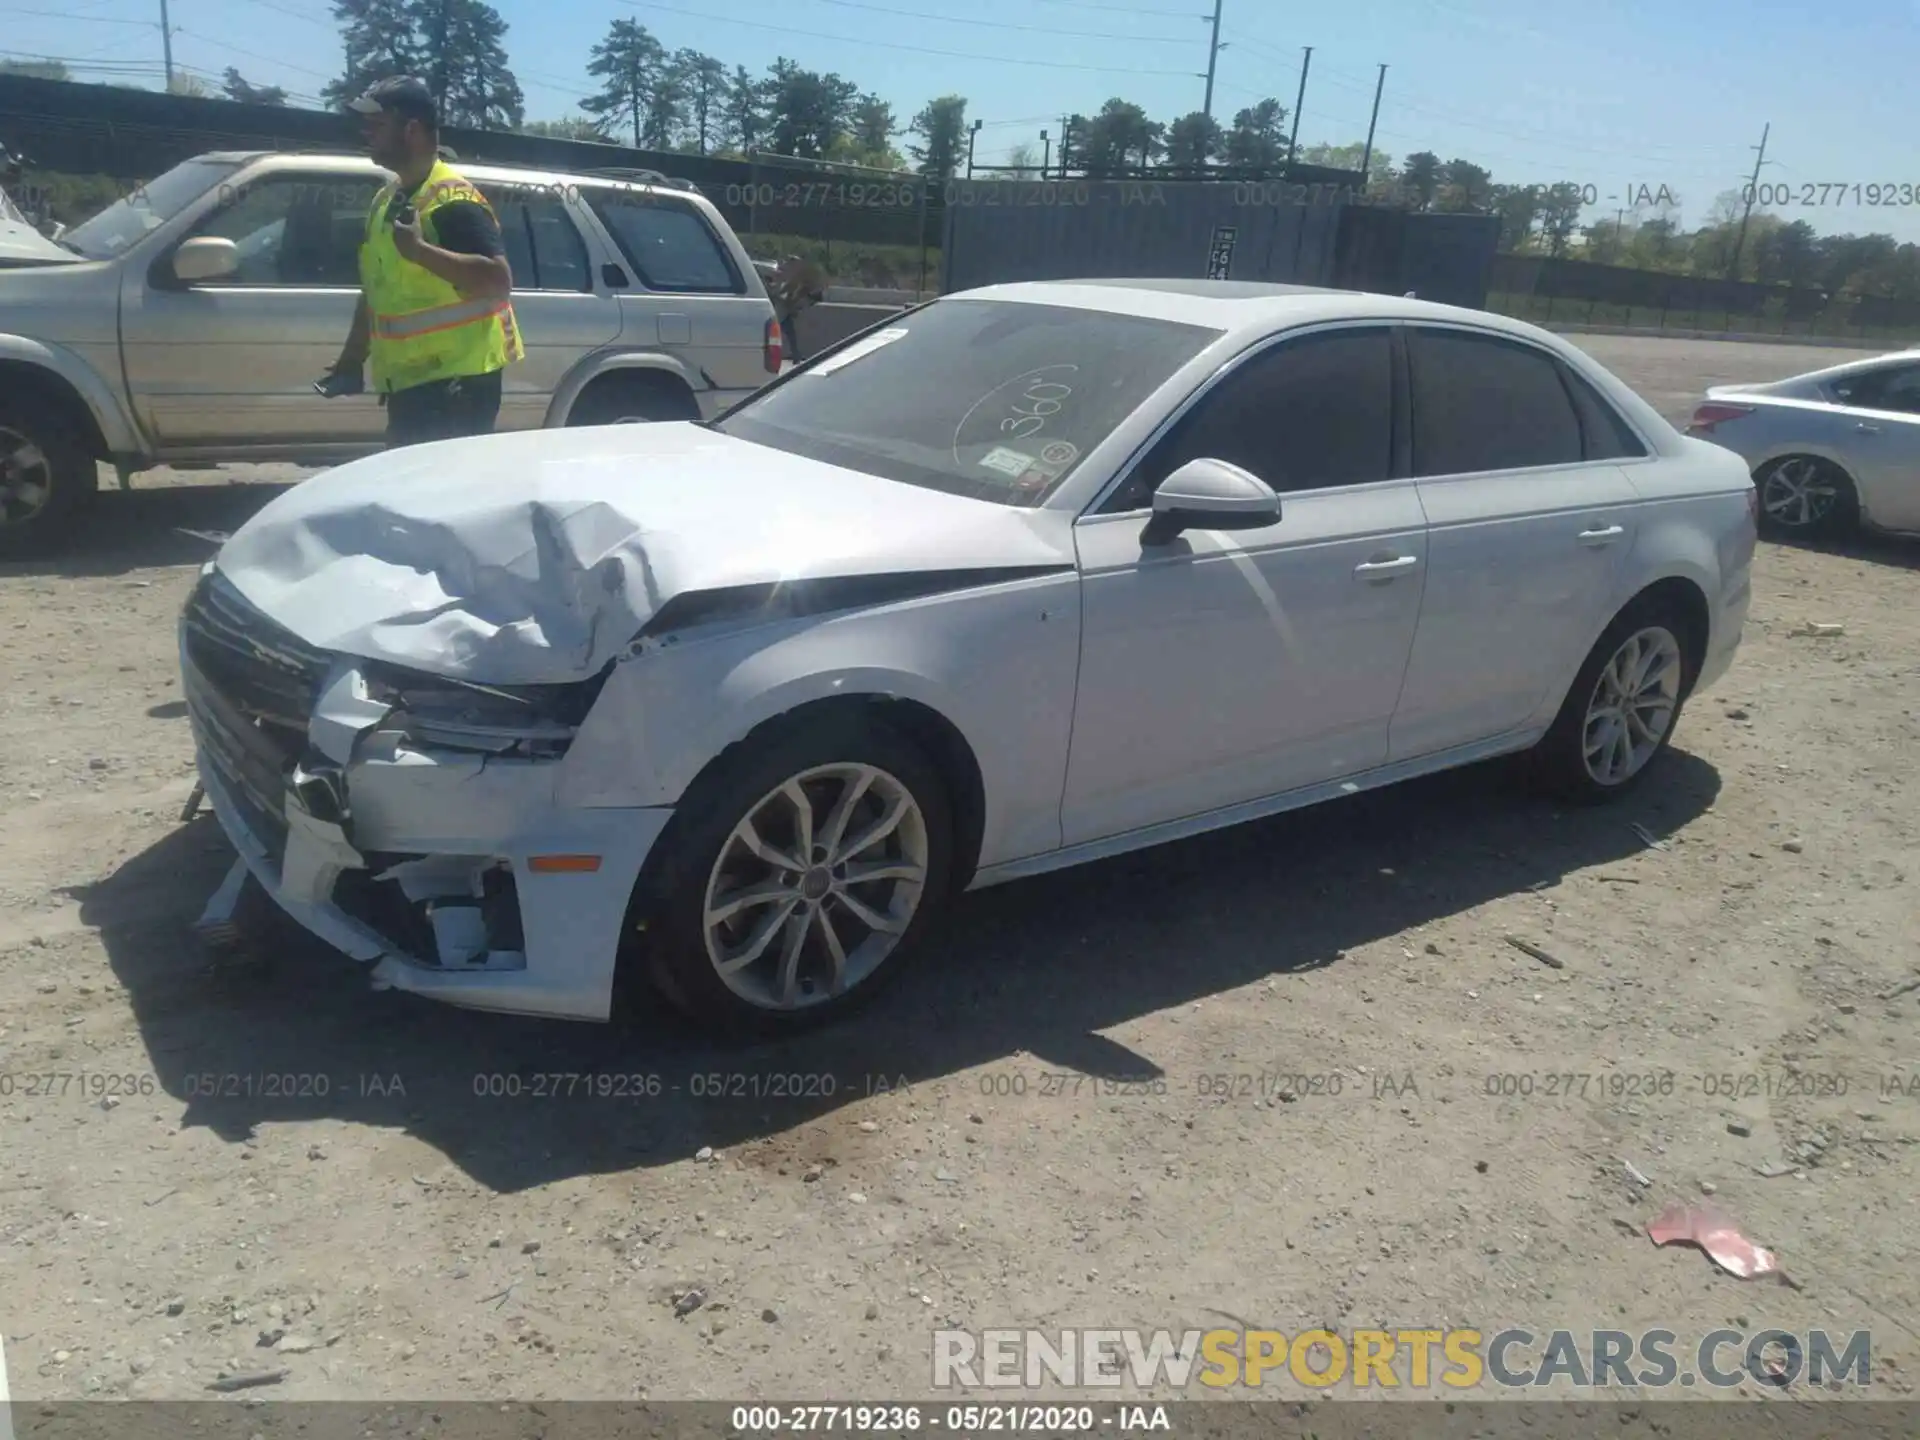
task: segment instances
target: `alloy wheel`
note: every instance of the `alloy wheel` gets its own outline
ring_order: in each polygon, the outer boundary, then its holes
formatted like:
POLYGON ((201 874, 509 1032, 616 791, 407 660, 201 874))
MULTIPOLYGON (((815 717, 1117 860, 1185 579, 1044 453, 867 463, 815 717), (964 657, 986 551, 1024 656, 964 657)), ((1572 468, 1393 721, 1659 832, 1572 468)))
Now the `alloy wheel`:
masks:
POLYGON ((1683 665, 1679 642, 1671 631, 1661 626, 1648 626, 1627 637, 1599 673, 1582 729, 1583 756, 1588 775, 1601 786, 1616 786, 1632 778, 1649 762, 1667 737, 1679 705, 1683 665))
POLYGON ((792 1011, 827 1002, 867 981, 896 948, 920 906, 929 867, 928 825, 920 804, 901 780, 874 765, 843 763, 808 768, 764 795, 729 834, 709 875, 704 902, 703 931, 709 963, 731 992, 760 1010, 792 1011))
POLYGON ((17 525, 32 520, 45 509, 53 494, 54 478, 52 463, 41 448, 28 437, 10 428, 0 426, 0 525, 17 525))
POLYGON ((1782 461, 1767 471, 1761 482, 1760 503, 1768 518, 1783 529, 1806 530, 1815 528, 1831 514, 1840 497, 1839 487, 1825 467, 1814 459, 1801 457, 1782 461))

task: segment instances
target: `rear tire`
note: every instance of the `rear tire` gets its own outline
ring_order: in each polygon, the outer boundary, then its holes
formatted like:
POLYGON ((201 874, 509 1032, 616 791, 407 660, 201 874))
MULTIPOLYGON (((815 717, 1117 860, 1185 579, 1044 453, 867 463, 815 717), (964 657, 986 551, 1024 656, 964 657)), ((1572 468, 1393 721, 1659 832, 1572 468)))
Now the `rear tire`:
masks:
POLYGON ((729 1037, 789 1034, 827 1024, 872 999, 897 973, 951 888, 954 831, 947 787, 933 763, 911 742, 881 723, 846 711, 800 722, 746 742, 694 782, 659 842, 659 873, 644 877, 633 908, 634 950, 622 963, 642 967, 660 994, 704 1026, 729 1037))
POLYGON ((1699 657, 1689 652, 1689 627, 1671 607, 1656 600, 1636 600, 1620 613, 1601 636, 1580 669, 1552 726, 1531 755, 1537 778, 1557 795, 1580 804, 1610 801, 1637 787, 1667 748, 1699 669, 1699 657))
POLYGON ((0 399, 0 559, 34 558, 54 554, 68 543, 98 485, 95 462, 81 443, 63 428, 57 415, 16 398, 0 399))
POLYGON ((568 427, 639 423, 659 423, 699 419, 698 403, 682 384, 674 380, 637 375, 608 377, 593 383, 572 409, 568 418, 568 427))
POLYGON ((1759 501, 1759 523, 1763 532, 1778 538, 1829 539, 1851 534, 1860 522, 1858 497, 1851 478, 1834 463, 1814 456, 1787 456, 1768 463, 1755 473, 1754 480, 1759 501))

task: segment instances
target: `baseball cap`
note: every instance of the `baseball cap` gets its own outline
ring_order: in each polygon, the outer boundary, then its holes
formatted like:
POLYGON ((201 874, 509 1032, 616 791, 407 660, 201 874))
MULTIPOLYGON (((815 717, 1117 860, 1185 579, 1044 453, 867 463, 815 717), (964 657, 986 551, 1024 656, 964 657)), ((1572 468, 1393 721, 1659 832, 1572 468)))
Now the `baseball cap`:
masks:
POLYGON ((402 76, 382 80, 373 85, 359 98, 350 102, 348 109, 361 114, 391 112, 405 119, 415 119, 437 126, 438 107, 433 93, 426 82, 416 77, 402 76))

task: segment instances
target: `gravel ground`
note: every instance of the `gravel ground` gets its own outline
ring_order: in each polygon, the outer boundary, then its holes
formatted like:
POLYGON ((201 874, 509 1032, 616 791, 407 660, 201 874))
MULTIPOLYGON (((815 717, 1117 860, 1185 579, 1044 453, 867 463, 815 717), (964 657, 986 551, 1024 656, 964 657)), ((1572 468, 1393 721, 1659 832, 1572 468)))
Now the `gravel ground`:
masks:
MULTIPOLYGON (((1659 780, 1617 808, 1556 812, 1482 768, 966 898, 913 974, 846 1030, 751 1053, 702 1048, 664 1018, 619 1029, 475 1016, 368 989, 347 964, 292 938, 262 966, 212 967, 185 929, 231 859, 210 818, 178 823, 192 770, 173 657, 173 619, 210 544, 175 529, 230 529, 275 488, 265 472, 106 496, 98 540, 62 566, 0 569, 0 629, 9 635, 0 738, 0 1326, 15 1399, 200 1396, 221 1371, 285 1368, 273 1398, 904 1396, 928 1394, 934 1326, 1159 1326, 1466 1325, 1871 1330, 1880 1393, 1910 1394, 1920 1302, 1920 1080, 1912 1043, 1919 971, 1920 819, 1912 788, 1920 708, 1920 546, 1872 542, 1836 554, 1763 546, 1747 643, 1730 679, 1690 708, 1659 780), (1636 1227, 1708 1186, 1796 1282, 1737 1282, 1690 1249, 1655 1249, 1636 1227), (626 1096, 487 1094, 594 1071, 626 1096), (1843 623, 1840 637, 1797 637, 1805 621, 1843 623), (1512 934, 1553 955, 1554 969, 1504 942, 1512 934), (753 1093, 791 1076, 798 1099, 753 1093)), ((1712 380, 1784 376, 1843 352, 1593 337, 1584 343, 1676 417, 1712 380)))

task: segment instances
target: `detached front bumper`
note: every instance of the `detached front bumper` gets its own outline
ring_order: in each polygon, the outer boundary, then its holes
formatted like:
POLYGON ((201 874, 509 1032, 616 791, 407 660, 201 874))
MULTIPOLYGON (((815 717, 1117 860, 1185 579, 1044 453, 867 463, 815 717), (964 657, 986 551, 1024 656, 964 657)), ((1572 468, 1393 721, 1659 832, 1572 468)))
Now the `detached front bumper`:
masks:
MULTIPOLYGON (((330 658, 303 736, 259 721, 276 710, 270 686, 290 671, 262 670, 267 690, 246 690, 247 677, 213 676, 197 662, 191 614, 181 631, 181 667, 200 776, 213 810, 247 870, 289 917, 342 953, 370 966, 373 982, 475 1009, 592 1020, 609 1018, 615 965, 632 893, 645 860, 673 812, 667 809, 562 807, 554 799, 559 760, 524 760, 413 747, 391 732, 376 731, 386 708, 371 701, 354 662, 330 658)), ((238 896, 238 868, 205 917, 217 922, 238 896)), ((267 664, 288 659, 255 636, 252 645, 267 664)))

